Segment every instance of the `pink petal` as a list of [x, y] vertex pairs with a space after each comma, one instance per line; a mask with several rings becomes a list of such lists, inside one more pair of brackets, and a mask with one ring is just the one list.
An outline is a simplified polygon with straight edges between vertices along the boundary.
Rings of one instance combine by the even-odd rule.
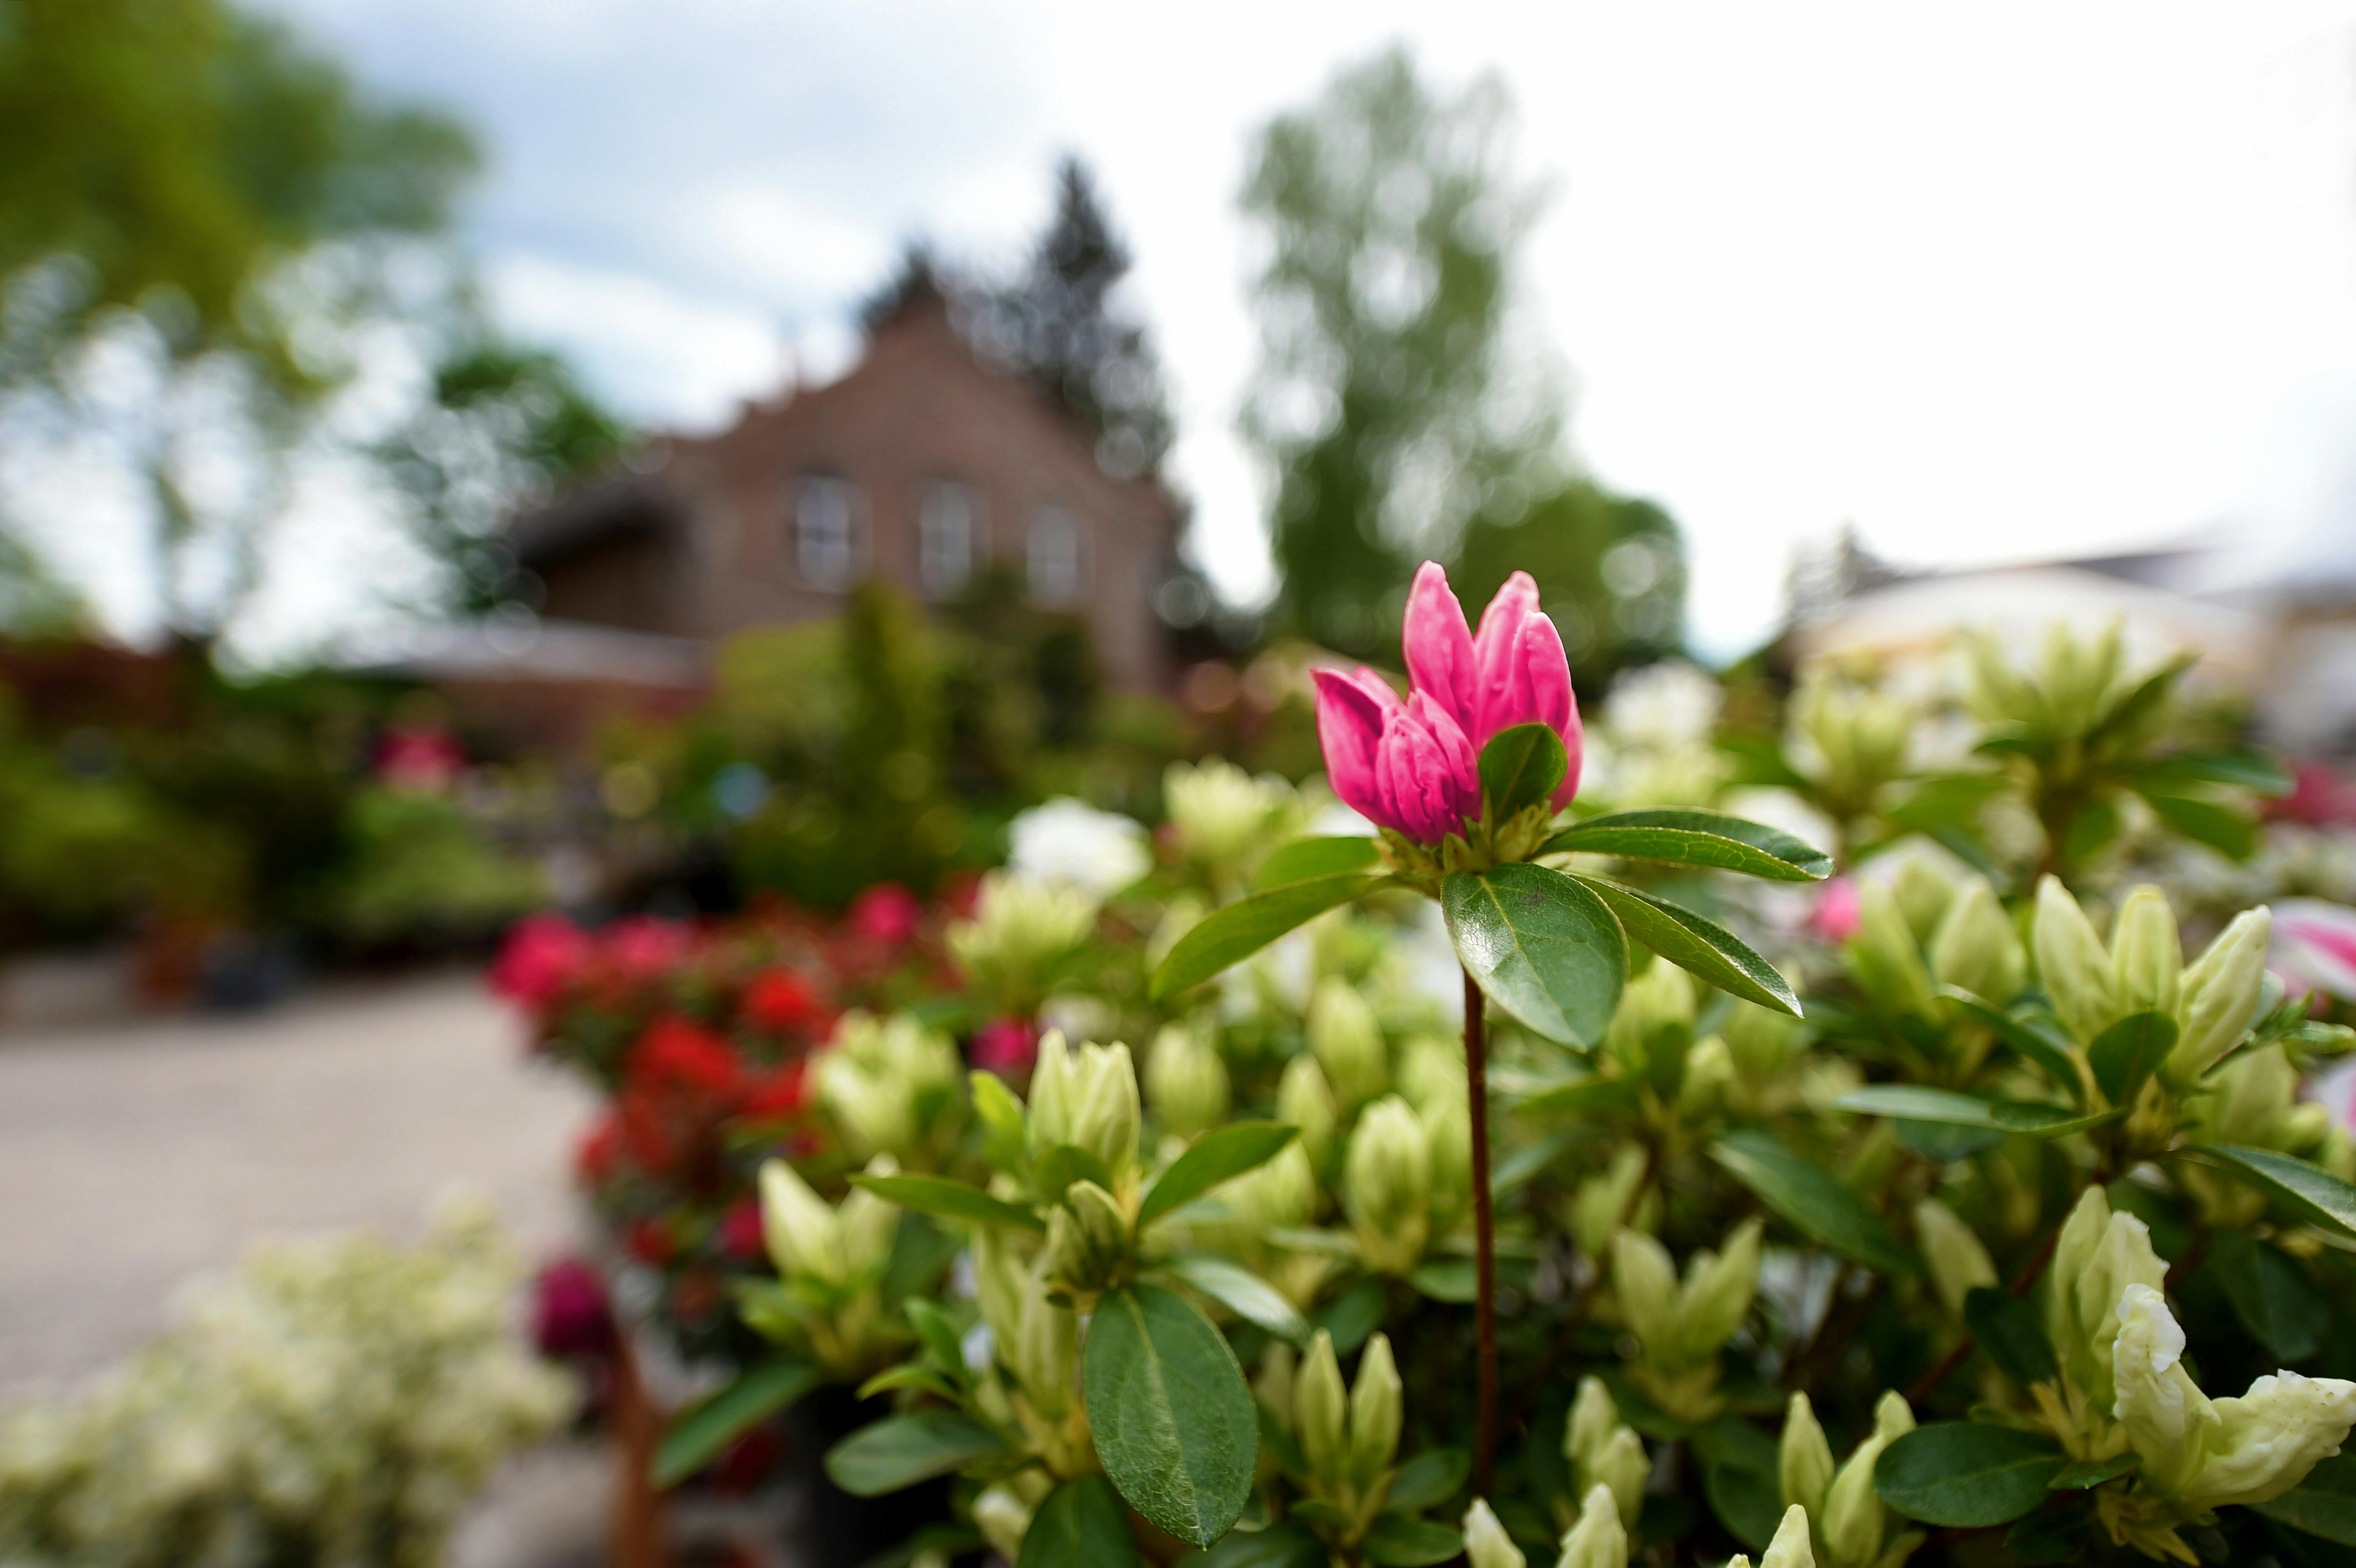
[[1426, 561], [1419, 567], [1413, 581], [1405, 616], [1403, 651], [1413, 688], [1429, 694], [1467, 731], [1478, 720], [1480, 682], [1473, 642], [1460, 603], [1449, 585], [1444, 570], [1437, 562]]
[[1478, 816], [1482, 802], [1477, 754], [1457, 723], [1441, 706], [1419, 690], [1409, 698], [1408, 716], [1430, 733], [1439, 761], [1439, 795], [1452, 816]]
[[1493, 724], [1490, 712], [1511, 685], [1524, 624], [1538, 612], [1538, 592], [1534, 581], [1526, 571], [1516, 571], [1502, 585], [1484, 610], [1474, 643], [1478, 681], [1479, 708], [1467, 732], [1478, 746], [1505, 724]]
[[1344, 805], [1372, 818], [1376, 797], [1376, 760], [1387, 712], [1399, 710], [1398, 699], [1379, 676], [1364, 668], [1349, 674], [1321, 667], [1311, 672], [1316, 688], [1318, 734], [1331, 788]]

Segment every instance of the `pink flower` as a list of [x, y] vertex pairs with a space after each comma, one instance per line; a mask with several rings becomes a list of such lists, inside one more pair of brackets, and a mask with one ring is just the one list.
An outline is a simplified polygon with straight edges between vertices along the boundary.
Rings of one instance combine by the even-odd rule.
[[616, 921], [600, 931], [605, 957], [624, 976], [634, 981], [658, 978], [687, 957], [692, 943], [690, 930], [681, 924], [648, 915], [636, 915]]
[[1558, 809], [1576, 795], [1583, 737], [1562, 644], [1550, 619], [1538, 610], [1537, 586], [1526, 573], [1515, 572], [1492, 600], [1474, 635], [1439, 564], [1428, 561], [1419, 570], [1409, 598], [1402, 643], [1413, 689], [1403, 703], [1382, 676], [1364, 666], [1353, 671], [1316, 670], [1319, 731], [1330, 783], [1341, 800], [1362, 815], [1418, 842], [1434, 845], [1478, 815], [1483, 805], [1477, 764], [1481, 748], [1500, 731], [1523, 723], [1545, 723], [1563, 740], [1569, 766], [1553, 801]]
[[529, 1008], [545, 1007], [582, 973], [591, 957], [591, 941], [585, 933], [561, 913], [542, 912], [520, 920], [509, 930], [491, 966], [488, 978], [494, 993]]
[[2356, 1000], [2356, 910], [2319, 900], [2295, 899], [2274, 904], [2274, 956], [2287, 983], [2294, 978], [2344, 1000]]
[[1826, 942], [1836, 944], [1846, 942], [1858, 932], [1861, 919], [1861, 897], [1855, 880], [1844, 877], [1826, 881], [1816, 892], [1815, 902], [1805, 923], [1808, 932]]
[[924, 913], [921, 902], [907, 888], [895, 883], [880, 883], [864, 890], [852, 901], [848, 912], [849, 923], [855, 933], [865, 939], [889, 944], [905, 944], [915, 933]]
[[1017, 1017], [1002, 1017], [988, 1022], [977, 1030], [970, 1042], [969, 1056], [972, 1065], [1007, 1079], [1016, 1078], [1029, 1071], [1035, 1061], [1039, 1030], [1032, 1019]]
[[567, 1257], [548, 1264], [538, 1276], [533, 1309], [535, 1343], [542, 1355], [552, 1358], [602, 1355], [612, 1349], [617, 1333], [610, 1301], [601, 1278], [587, 1264]]

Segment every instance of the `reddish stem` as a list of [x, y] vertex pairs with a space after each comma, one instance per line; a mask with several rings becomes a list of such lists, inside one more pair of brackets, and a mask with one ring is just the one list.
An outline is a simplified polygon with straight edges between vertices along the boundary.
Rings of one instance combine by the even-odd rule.
[[1478, 1353], [1478, 1426], [1473, 1475], [1475, 1494], [1490, 1497], [1497, 1437], [1499, 1384], [1495, 1333], [1494, 1232], [1488, 1122], [1483, 994], [1468, 971], [1464, 976], [1464, 1029], [1473, 1209], [1476, 1247], [1476, 1325]]

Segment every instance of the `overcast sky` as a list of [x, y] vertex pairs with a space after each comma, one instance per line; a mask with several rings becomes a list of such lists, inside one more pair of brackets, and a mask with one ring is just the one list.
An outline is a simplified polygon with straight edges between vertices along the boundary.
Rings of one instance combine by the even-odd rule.
[[1686, 527], [1696, 561], [1692, 631], [1706, 652], [1735, 653], [1772, 629], [1792, 548], [1852, 521], [1876, 550], [1917, 564], [2022, 558], [2175, 538], [2203, 528], [2311, 528], [2356, 464], [2356, 4], [1489, 5], [1121, 6], [1095, 3], [798, 5], [775, 0], [270, 0], [385, 87], [440, 100], [477, 126], [492, 163], [469, 221], [499, 314], [511, 329], [571, 350], [603, 393], [643, 421], [706, 430], [790, 374], [839, 369], [853, 342], [846, 316], [910, 233], [980, 261], [1011, 262], [1044, 216], [1052, 161], [1067, 147], [1092, 162], [1137, 255], [1134, 293], [1163, 354], [1182, 428], [1171, 475], [1197, 500], [1196, 554], [1231, 596], [1268, 592], [1259, 478], [1233, 426], [1256, 347], [1245, 288], [1250, 246], [1234, 206], [1253, 129], [1388, 39], [1403, 37], [1443, 83], [1497, 69], [1520, 109], [1519, 165], [1553, 193], [1524, 260], [1537, 321], [1577, 387], [1572, 442], [1605, 483], [1660, 499]]

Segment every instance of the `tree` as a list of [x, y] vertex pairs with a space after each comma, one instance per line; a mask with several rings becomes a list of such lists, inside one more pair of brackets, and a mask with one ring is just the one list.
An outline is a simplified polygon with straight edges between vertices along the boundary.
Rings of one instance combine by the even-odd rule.
[[1076, 157], [1066, 155], [1058, 167], [1056, 209], [1019, 280], [985, 301], [979, 327], [987, 346], [1096, 432], [1099, 464], [1115, 476], [1130, 477], [1156, 471], [1173, 437], [1160, 368], [1142, 325], [1119, 311], [1114, 295], [1132, 260], [1112, 226], [1089, 170]]
[[1263, 131], [1243, 195], [1244, 212], [1266, 230], [1269, 257], [1256, 283], [1264, 358], [1242, 424], [1275, 472], [1274, 549], [1283, 581], [1278, 624], [1348, 653], [1371, 656], [1393, 644], [1409, 570], [1418, 558], [1450, 555], [1476, 516], [1515, 516], [1556, 477], [1559, 396], [1543, 368], [1513, 362], [1505, 351], [1512, 248], [1534, 209], [1532, 195], [1510, 177], [1503, 152], [1510, 114], [1501, 85], [1484, 78], [1451, 100], [1436, 97], [1397, 48], [1338, 76], [1311, 108], [1278, 118]]

